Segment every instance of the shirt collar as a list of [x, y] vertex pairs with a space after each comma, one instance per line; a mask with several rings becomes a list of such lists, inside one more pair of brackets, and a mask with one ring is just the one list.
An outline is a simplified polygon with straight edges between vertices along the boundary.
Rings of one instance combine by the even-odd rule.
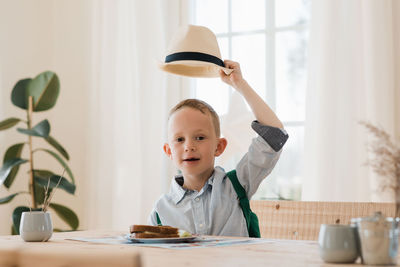
[[180, 185], [181, 184], [183, 184], [183, 178], [180, 174], [173, 179], [170, 191], [170, 195], [174, 203], [177, 204], [182, 200], [185, 195], [187, 191], [187, 190]]
[[[170, 192], [169, 191], [172, 200], [175, 204], [175, 205], [179, 203], [185, 196], [190, 190], [188, 190], [182, 187], [183, 183], [183, 176], [181, 175], [177, 175], [173, 180], [171, 187]], [[224, 176], [224, 172], [222, 168], [218, 167], [216, 167], [213, 173], [206, 183], [202, 190], [199, 192], [203, 192], [210, 186], [212, 187], [214, 181], [214, 177]]]

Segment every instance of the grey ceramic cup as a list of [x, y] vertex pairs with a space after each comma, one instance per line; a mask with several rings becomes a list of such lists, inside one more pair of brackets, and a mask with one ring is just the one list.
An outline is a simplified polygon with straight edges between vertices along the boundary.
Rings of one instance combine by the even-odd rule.
[[320, 228], [319, 236], [318, 240], [320, 253], [321, 258], [326, 262], [333, 263], [351, 263], [355, 262], [359, 255], [359, 250], [357, 244], [356, 233], [356, 227], [349, 225], [327, 224], [322, 224]]

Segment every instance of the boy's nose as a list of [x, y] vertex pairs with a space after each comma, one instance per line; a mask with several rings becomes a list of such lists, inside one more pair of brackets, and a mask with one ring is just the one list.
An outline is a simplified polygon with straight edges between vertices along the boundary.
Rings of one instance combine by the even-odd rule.
[[185, 152], [191, 151], [195, 151], [195, 149], [196, 151], [195, 146], [191, 145], [186, 145], [185, 148]]

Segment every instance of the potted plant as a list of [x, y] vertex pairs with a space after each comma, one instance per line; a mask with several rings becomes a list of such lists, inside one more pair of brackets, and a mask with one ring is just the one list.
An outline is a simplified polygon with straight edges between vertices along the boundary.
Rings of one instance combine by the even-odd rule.
[[369, 143], [368, 148], [373, 156], [367, 160], [367, 165], [371, 166], [374, 172], [378, 174], [380, 178], [380, 190], [383, 191], [389, 190], [393, 193], [395, 205], [395, 218], [385, 217], [380, 211], [370, 217], [360, 218], [356, 219], [358, 233], [360, 240], [362, 262], [366, 264], [378, 265], [385, 264], [396, 264], [398, 248], [400, 202], [400, 146], [395, 143], [387, 132], [367, 122], [361, 122], [374, 137], [373, 141]]
[[[23, 123], [25, 127], [17, 128], [17, 132], [26, 137], [26, 140], [12, 145], [5, 151], [3, 159], [3, 164], [0, 169], [0, 186], [4, 186], [9, 191], [16, 178], [26, 179], [28, 186], [28, 190], [18, 191], [6, 196], [0, 196], [0, 204], [5, 204], [10, 202], [17, 196], [29, 195], [30, 203], [28, 206], [19, 206], [14, 209], [12, 215], [12, 234], [19, 234], [19, 226], [22, 212], [33, 210], [42, 210], [45, 205], [45, 200], [49, 198], [56, 186], [70, 194], [74, 194], [76, 189], [75, 180], [72, 172], [67, 163], [69, 159], [69, 154], [50, 133], [51, 128], [49, 121], [45, 119], [33, 126], [33, 122], [32, 117], [33, 113], [46, 111], [52, 108], [56, 103], [60, 89], [60, 84], [58, 76], [54, 72], [46, 71], [38, 75], [34, 78], [21, 79], [15, 85], [11, 93], [11, 102], [17, 107], [26, 111], [26, 120], [14, 117], [0, 121], [0, 131], [10, 129], [19, 124]], [[35, 165], [34, 156], [38, 153], [44, 153], [58, 161], [67, 174], [69, 179], [46, 168], [40, 168]], [[79, 220], [74, 211], [63, 205], [55, 203], [47, 203], [48, 207], [51, 209], [74, 230], [78, 228]], [[43, 139], [52, 149], [47, 148], [35, 147], [33, 141], [36, 138]], [[23, 164], [28, 164], [29, 170], [27, 174], [18, 176], [19, 167]], [[27, 152], [27, 158], [22, 158], [23, 152]]]

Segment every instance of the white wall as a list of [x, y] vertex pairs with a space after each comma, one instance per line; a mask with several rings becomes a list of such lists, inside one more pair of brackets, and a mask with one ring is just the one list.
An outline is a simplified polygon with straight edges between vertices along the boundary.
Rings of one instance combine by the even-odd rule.
[[[87, 224], [85, 213], [87, 198], [84, 193], [88, 187], [87, 170], [87, 155], [86, 151], [88, 116], [89, 118], [88, 96], [90, 76], [88, 65], [90, 61], [90, 33], [91, 11], [88, 6], [89, 1], [69, 0], [60, 0], [56, 1], [48, 0], [20, 0], [14, 1], [0, 0], [0, 120], [13, 116], [25, 118], [25, 111], [13, 106], [10, 101], [10, 96], [12, 88], [19, 79], [36, 76], [40, 72], [47, 70], [55, 71], [60, 78], [61, 88], [58, 102], [52, 110], [34, 114], [34, 124], [45, 118], [49, 119], [52, 128], [51, 133], [67, 150], [71, 157], [69, 164], [75, 176], [77, 185], [76, 196], [71, 196], [58, 189], [53, 201], [70, 207], [77, 213], [80, 220], [80, 229], [84, 229]], [[19, 196], [10, 203], [5, 205], [0, 205], [0, 234], [10, 234], [12, 210], [19, 205], [27, 205], [27, 200]], [[14, 129], [0, 132], [0, 157], [1, 161], [6, 149], [13, 144], [26, 139]], [[0, 193], [2, 197], [20, 190], [26, 190], [28, 182], [27, 167], [23, 166], [8, 193], [2, 186]], [[57, 173], [61, 173], [62, 169], [56, 161], [46, 155], [38, 155], [34, 164], [38, 167], [52, 170]], [[54, 224], [58, 228], [68, 229], [63, 223], [56, 219]], [[34, 146], [47, 146], [34, 138]], [[18, 126], [23, 128], [23, 123]]]

